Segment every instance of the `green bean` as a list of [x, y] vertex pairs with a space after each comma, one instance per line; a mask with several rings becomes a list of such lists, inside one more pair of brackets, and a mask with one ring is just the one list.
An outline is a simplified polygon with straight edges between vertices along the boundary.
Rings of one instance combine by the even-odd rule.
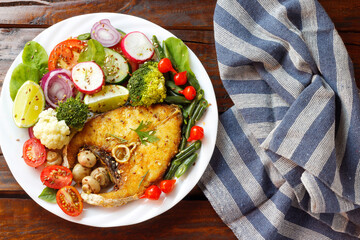
[[188, 100], [185, 97], [181, 96], [168, 96], [165, 98], [165, 102], [169, 103], [170, 104], [188, 104], [192, 102]]
[[164, 178], [165, 180], [170, 179], [172, 179], [179, 166], [182, 164], [182, 161], [178, 160], [179, 159], [174, 159], [171, 163], [170, 167]]
[[156, 36], [154, 34], [152, 38], [152, 39], [154, 47], [155, 47], [155, 51], [157, 56], [158, 56], [159, 60], [163, 58], [165, 58], [165, 54], [163, 49], [160, 44]]
[[85, 34], [81, 34], [76, 38], [79, 40], [87, 40], [91, 39], [91, 34], [89, 33], [83, 33]]
[[181, 96], [181, 95], [176, 93], [170, 89], [168, 89], [167, 92], [167, 96]]
[[178, 178], [182, 176], [187, 170], [196, 160], [198, 155], [199, 154], [195, 153], [194, 154], [187, 158], [177, 169], [175, 173], [175, 177]]
[[178, 153], [175, 157], [177, 158], [175, 159], [179, 159], [184, 157], [185, 155], [185, 158], [189, 156], [197, 150], [200, 149], [201, 145], [201, 141], [199, 140], [198, 140], [194, 142], [186, 148]]
[[197, 94], [196, 97], [196, 98], [199, 102], [204, 96], [204, 90], [202, 89], [200, 89]]
[[176, 85], [174, 81], [170, 80], [169, 80], [165, 82], [165, 85], [170, 89], [176, 93], [178, 93], [178, 92], [183, 90], [182, 88]]
[[183, 135], [182, 137], [179, 149], [181, 151], [185, 149], [187, 141], [185, 137]]
[[193, 113], [198, 102], [196, 98], [193, 100], [192, 100], [191, 104], [190, 104], [184, 109], [183, 114], [183, 115], [185, 119], [193, 114]]
[[195, 122], [200, 120], [200, 119], [204, 113], [208, 106], [208, 104], [207, 100], [204, 99], [200, 101], [199, 105], [200, 107], [195, 116], [195, 114], [194, 113]]
[[195, 123], [195, 119], [192, 117], [190, 118], [188, 123], [184, 134], [187, 140], [189, 138], [191, 129], [194, 125]]

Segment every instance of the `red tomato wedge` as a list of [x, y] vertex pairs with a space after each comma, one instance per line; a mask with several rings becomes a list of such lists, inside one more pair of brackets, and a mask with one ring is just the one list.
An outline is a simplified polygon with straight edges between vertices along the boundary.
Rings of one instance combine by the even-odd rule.
[[64, 41], [57, 44], [50, 54], [48, 64], [48, 70], [51, 71], [55, 69], [60, 68], [71, 70], [73, 66], [77, 64], [77, 61], [80, 53], [84, 47], [85, 47], [86, 43], [80, 40], [76, 39], [68, 39]]
[[52, 165], [54, 166], [49, 166], [43, 169], [40, 176], [41, 182], [48, 187], [56, 189], [59, 189], [63, 187], [68, 186], [72, 183], [73, 176], [71, 171], [67, 168], [62, 166]]
[[23, 157], [26, 164], [32, 167], [37, 167], [41, 165], [45, 162], [46, 158], [46, 151], [45, 146], [41, 144], [40, 140], [39, 140], [35, 138], [31, 138], [25, 142], [23, 146]]
[[81, 197], [79, 193], [75, 187], [71, 186], [65, 186], [58, 191], [56, 195], [56, 199], [57, 203], [64, 213], [65, 213], [70, 216], [77, 216], [81, 214], [83, 210], [83, 202]]

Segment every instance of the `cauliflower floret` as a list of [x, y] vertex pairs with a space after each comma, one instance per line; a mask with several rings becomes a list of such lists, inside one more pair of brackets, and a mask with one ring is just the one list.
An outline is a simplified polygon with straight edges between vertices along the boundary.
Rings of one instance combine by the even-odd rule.
[[39, 120], [33, 128], [34, 136], [40, 140], [43, 145], [50, 149], [60, 149], [64, 146], [69, 143], [70, 139], [70, 128], [66, 124], [64, 120], [59, 121], [56, 117], [56, 111], [50, 108], [49, 109], [42, 111], [39, 116]]

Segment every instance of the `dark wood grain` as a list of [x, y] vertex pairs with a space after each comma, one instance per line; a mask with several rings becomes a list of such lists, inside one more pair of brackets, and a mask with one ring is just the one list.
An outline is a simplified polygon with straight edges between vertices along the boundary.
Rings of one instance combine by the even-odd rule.
[[145, 239], [149, 240], [154, 239], [172, 239], [176, 240], [191, 239], [224, 239], [228, 240], [232, 239], [236, 239], [232, 232], [225, 224], [220, 221], [209, 203], [204, 201], [183, 201], [170, 210], [159, 216], [145, 222], [131, 226], [111, 228], [96, 228], [72, 223], [62, 219], [44, 210], [33, 201], [25, 199], [12, 199], [4, 198], [0, 200], [0, 239], [4, 240], [11, 239], [36, 239], [40, 240], [57, 239]]
[[[160, 0], [145, 1], [137, 0], [116, 0], [94, 1], [83, 0], [63, 1], [48, 1], [30, 0], [28, 1], [8, 1], [0, 3], [0, 24], [4, 26], [17, 24], [29, 27], [40, 26], [48, 26], [70, 17], [81, 14], [100, 12], [113, 12], [129, 14], [141, 17], [149, 20], [164, 27], [181, 28], [185, 26], [198, 29], [211, 28], [212, 24], [212, 15], [216, 1], [212, 0], [199, 1], [195, 0], [189, 0], [185, 2], [181, 0], [164, 1]], [[13, 14], [13, 10], [16, 6], [16, 11], [20, 11], [23, 14]]]

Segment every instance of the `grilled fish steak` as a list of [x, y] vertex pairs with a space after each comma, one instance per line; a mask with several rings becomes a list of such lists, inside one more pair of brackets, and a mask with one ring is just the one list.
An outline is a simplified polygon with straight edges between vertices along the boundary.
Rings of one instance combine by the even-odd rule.
[[[120, 206], [128, 202], [139, 198], [144, 192], [147, 187], [161, 180], [171, 160], [178, 151], [178, 147], [181, 139], [181, 133], [182, 115], [180, 109], [174, 105], [157, 104], [146, 108], [141, 106], [135, 107], [128, 106], [119, 108], [96, 117], [87, 122], [82, 131], [75, 135], [65, 149], [65, 153], [70, 169], [76, 164], [76, 158], [80, 148], [86, 148], [92, 151], [101, 161], [108, 171], [115, 186], [114, 190], [111, 192], [96, 194], [90, 194], [82, 193], [81, 195], [85, 202], [90, 204], [108, 207]], [[127, 162], [122, 163], [116, 162], [111, 155], [112, 149], [120, 144], [125, 145], [131, 145], [131, 154]], [[155, 136], [159, 139], [151, 143], [141, 144], [138, 134], [134, 130], [140, 125], [141, 121], [150, 123], [144, 131], [155, 131]]]

